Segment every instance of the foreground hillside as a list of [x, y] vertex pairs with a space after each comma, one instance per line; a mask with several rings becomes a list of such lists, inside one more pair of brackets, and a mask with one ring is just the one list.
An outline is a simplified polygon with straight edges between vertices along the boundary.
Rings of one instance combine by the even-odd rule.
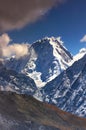
[[38, 101], [30, 96], [23, 95], [19, 95], [15, 93], [7, 92], [0, 92], [0, 126], [1, 130], [86, 130], [86, 119], [84, 119], [76, 117], [75, 116], [62, 111], [55, 107], [51, 105], [45, 104]]

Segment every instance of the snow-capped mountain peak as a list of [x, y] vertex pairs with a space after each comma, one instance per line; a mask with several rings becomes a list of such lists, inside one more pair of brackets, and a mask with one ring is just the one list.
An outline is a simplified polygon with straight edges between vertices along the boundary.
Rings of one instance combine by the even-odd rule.
[[80, 49], [79, 53], [86, 53], [86, 48], [81, 48], [83, 49]]
[[23, 70], [23, 72], [30, 76], [32, 78], [33, 78], [37, 86], [40, 87], [44, 86], [45, 84], [53, 79], [57, 76], [64, 70], [68, 67], [68, 62], [72, 60], [72, 56], [71, 55], [65, 47], [63, 45], [61, 40], [61, 44], [60, 42], [60, 38], [48, 37], [46, 37], [42, 39], [37, 41], [34, 43], [32, 45], [30, 50], [31, 52], [30, 58], [28, 62]]
[[86, 53], [86, 48], [82, 48], [82, 50], [81, 48], [78, 54], [74, 56], [74, 61], [77, 60], [81, 59]]
[[63, 42], [62, 42], [60, 37], [57, 38], [53, 37], [46, 37], [42, 39], [37, 41], [30, 46], [29, 49], [29, 55], [24, 57], [25, 58], [17, 59], [13, 58], [9, 61], [6, 62], [6, 67], [12, 69], [17, 70], [15, 71], [21, 72], [32, 78], [35, 82], [38, 87], [42, 87], [43, 86], [48, 82], [55, 78], [56, 77], [64, 70], [68, 67], [68, 63], [72, 60], [72, 57], [68, 50], [64, 47]]
[[82, 48], [78, 51], [80, 52], [74, 56], [73, 55], [73, 60], [71, 60], [71, 63], [70, 61], [69, 66], [70, 66], [75, 62], [79, 60], [85, 56], [86, 52], [86, 48]]

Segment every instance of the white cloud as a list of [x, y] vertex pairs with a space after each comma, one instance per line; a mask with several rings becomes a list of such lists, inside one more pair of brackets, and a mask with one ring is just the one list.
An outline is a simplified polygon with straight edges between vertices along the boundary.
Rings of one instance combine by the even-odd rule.
[[28, 48], [27, 44], [18, 44], [14, 43], [16, 44], [10, 44], [9, 46], [9, 43], [11, 40], [9, 36], [7, 35], [9, 34], [4, 33], [6, 34], [1, 35], [0, 38], [0, 58], [7, 57], [12, 57], [10, 56], [15, 55], [16, 58], [19, 58], [24, 56], [28, 54]]
[[1, 35], [0, 38], [0, 47], [4, 47], [8, 45], [11, 40], [7, 33], [5, 33]]
[[82, 39], [81, 38], [80, 42], [86, 42], [86, 35], [84, 35]]

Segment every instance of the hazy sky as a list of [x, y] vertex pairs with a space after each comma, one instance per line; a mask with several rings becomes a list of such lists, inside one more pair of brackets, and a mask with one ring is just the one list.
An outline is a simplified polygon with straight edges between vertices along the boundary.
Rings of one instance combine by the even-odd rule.
[[21, 29], [15, 30], [7, 31], [8, 35], [13, 39], [13, 42], [21, 43], [22, 42], [27, 42], [31, 43], [37, 40], [46, 36], [54, 36], [56, 37], [61, 36], [63, 41], [64, 41], [65, 46], [72, 52], [70, 53], [76, 54], [79, 50], [80, 48], [85, 47], [86, 47], [86, 35], [85, 37], [86, 31], [86, 0], [66, 0], [66, 2], [55, 7], [45, 15], [35, 22], [31, 23], [33, 24], [28, 24], [28, 25]]

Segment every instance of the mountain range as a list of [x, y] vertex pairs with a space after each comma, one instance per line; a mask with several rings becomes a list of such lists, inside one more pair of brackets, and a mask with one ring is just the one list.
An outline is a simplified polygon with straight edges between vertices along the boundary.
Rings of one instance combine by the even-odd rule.
[[77, 56], [72, 56], [72, 55], [64, 46], [62, 41], [58, 38], [51, 37], [51, 38], [46, 37], [42, 39], [37, 41], [29, 46], [28, 44], [28, 55], [25, 56], [20, 58], [21, 59], [16, 59], [15, 56], [5, 59], [5, 60], [1, 66], [0, 73], [0, 86], [1, 90], [9, 91], [13, 91], [18, 93], [22, 93], [30, 95], [33, 95], [36, 99], [53, 104], [66, 111], [77, 115], [80, 116], [86, 117], [86, 110], [85, 112], [86, 106], [85, 100], [86, 98], [86, 88], [85, 90], [86, 82], [86, 50], [85, 48], [80, 50], [79, 54], [75, 55]]

